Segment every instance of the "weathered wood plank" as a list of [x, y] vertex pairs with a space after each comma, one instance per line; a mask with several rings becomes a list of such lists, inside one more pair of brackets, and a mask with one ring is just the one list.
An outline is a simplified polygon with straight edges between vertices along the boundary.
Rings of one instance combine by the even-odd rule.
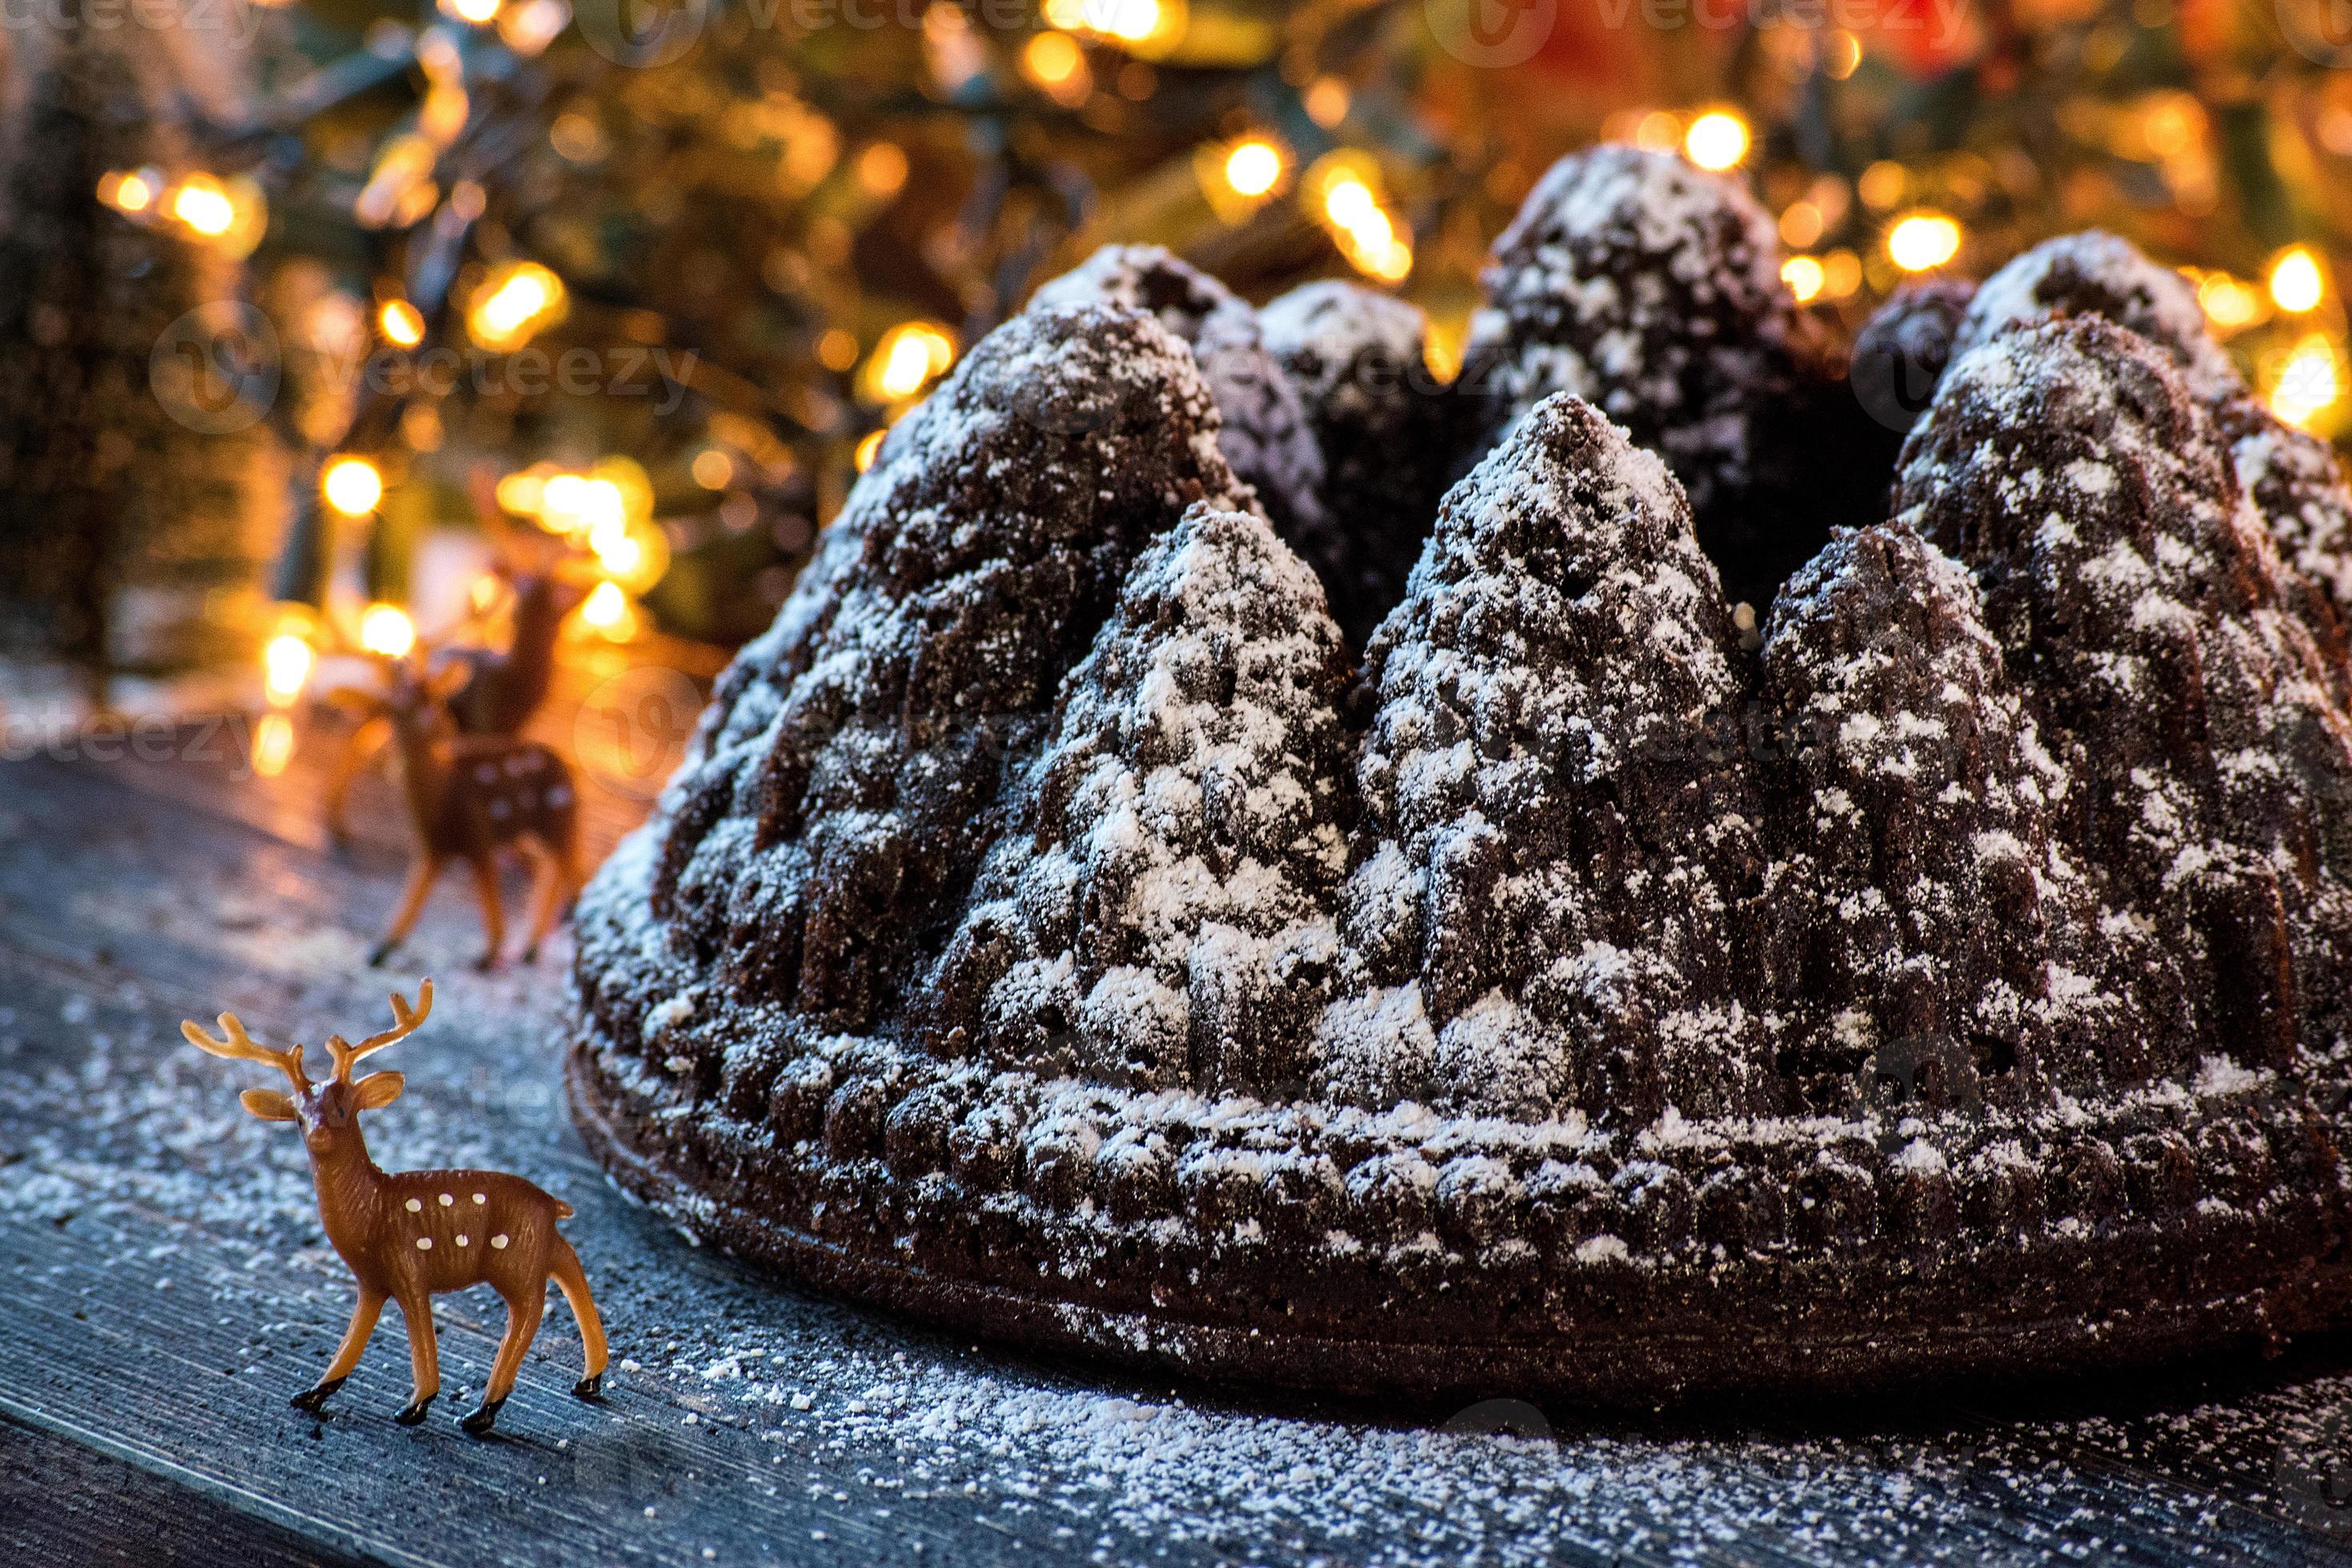
[[235, 1562], [254, 1568], [326, 1568], [353, 1561], [247, 1511], [212, 1500], [164, 1474], [152, 1473], [105, 1452], [88, 1433], [80, 1442], [0, 1419], [0, 1561], [17, 1563], [125, 1564], [129, 1568]]
[[[472, 913], [455, 889], [432, 909], [404, 966], [376, 973], [361, 963], [397, 866], [388, 837], [339, 857], [306, 830], [298, 777], [265, 782], [192, 761], [93, 763], [43, 759], [0, 769], [0, 1412], [39, 1436], [26, 1474], [72, 1476], [54, 1445], [91, 1455], [90, 1482], [133, 1519], [184, 1497], [188, 1518], [257, 1520], [237, 1553], [264, 1563], [281, 1547], [404, 1563], [953, 1561], [1758, 1563], [2116, 1561], [2352, 1563], [2352, 1347], [2311, 1345], [2283, 1364], [1955, 1405], [1722, 1413], [1704, 1423], [1568, 1425], [1550, 1441], [1436, 1435], [1445, 1413], [1303, 1404], [1273, 1415], [1224, 1394], [1144, 1386], [1118, 1373], [1042, 1367], [797, 1295], [692, 1246], [610, 1190], [572, 1138], [554, 1095], [560, 969], [474, 976]], [[405, 1342], [394, 1314], [323, 1422], [286, 1407], [330, 1355], [350, 1305], [349, 1279], [322, 1243], [296, 1139], [236, 1113], [239, 1073], [178, 1043], [175, 1020], [236, 1007], [263, 1037], [310, 1038], [377, 1019], [385, 990], [430, 972], [442, 988], [433, 1024], [397, 1048], [412, 1090], [370, 1124], [374, 1152], [389, 1166], [473, 1162], [513, 1169], [562, 1194], [620, 1358], [604, 1406], [570, 1399], [579, 1348], [568, 1314], [554, 1305], [492, 1443], [457, 1433], [463, 1385], [484, 1375], [501, 1321], [487, 1296], [446, 1297], [438, 1309], [447, 1394], [424, 1428], [391, 1423], [406, 1393]], [[87, 1508], [40, 1542], [104, 1551]]]

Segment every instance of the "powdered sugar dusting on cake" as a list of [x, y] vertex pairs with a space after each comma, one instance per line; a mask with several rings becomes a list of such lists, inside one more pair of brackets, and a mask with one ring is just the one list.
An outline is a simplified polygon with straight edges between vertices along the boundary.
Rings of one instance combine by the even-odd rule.
[[[2027, 1105], [2096, 1083], [2107, 1063], [2131, 1060], [2148, 1025], [2133, 1002], [2134, 970], [2153, 961], [2131, 931], [2105, 926], [2095, 888], [2060, 849], [2054, 826], [2076, 806], [2074, 779], [2045, 752], [1997, 642], [1983, 624], [1978, 586], [1962, 567], [1899, 522], [1842, 536], [1793, 581], [1775, 607], [1764, 649], [1768, 691], [1787, 743], [1785, 775], [1776, 792], [1786, 844], [1769, 887], [1768, 968], [1786, 1034], [1779, 1055], [1801, 1101], [1826, 1111], [1848, 1102], [1864, 1068], [1900, 1079], [1922, 1104], [1995, 1100]], [[2085, 970], [2105, 983], [2074, 984]]]
[[1028, 309], [1049, 310], [1102, 300], [1149, 312], [1192, 352], [1221, 414], [1220, 445], [1237, 476], [1251, 487], [1280, 532], [1320, 565], [1318, 546], [1331, 525], [1323, 507], [1324, 461], [1297, 390], [1265, 348], [1255, 310], [1222, 283], [1157, 245], [1105, 246], [1072, 270], [1041, 286]]
[[2322, 650], [2282, 597], [2283, 569], [2261, 517], [2242, 494], [2211, 416], [2159, 347], [2098, 317], [2009, 331], [1958, 361], [1907, 448], [1899, 501], [1904, 516], [1972, 567], [1985, 586], [1988, 620], [2013, 664], [2030, 669], [2045, 742], [2098, 805], [2076, 813], [2068, 852], [2108, 873], [2113, 902], [2154, 931], [2198, 1016], [2152, 1045], [2155, 1071], [2185, 1070], [2194, 1034], [2229, 1041], [2252, 1063], [2286, 1063], [2303, 1047], [2333, 1053], [2343, 1035], [2352, 926], [2342, 879], [2352, 867], [2352, 727], [2336, 703]]
[[2225, 352], [2210, 337], [2194, 287], [2177, 271], [2156, 262], [2122, 237], [2095, 228], [2046, 240], [2011, 259], [1978, 289], [1952, 350], [1957, 358], [2014, 325], [2037, 322], [2054, 313], [2098, 315], [2137, 332], [2170, 356], [2198, 396], [2211, 397], [2240, 390], [2243, 384]]
[[1255, 515], [1198, 508], [1140, 557], [1087, 658], [1067, 678], [1055, 721], [938, 973], [935, 1032], [957, 1031], [991, 1060], [1117, 1083], [1265, 1092], [1298, 1079], [1298, 1055], [1322, 1003], [1334, 953], [1330, 898], [1346, 863], [1344, 751], [1334, 702], [1343, 673], [1339, 640], [1314, 576]]
[[[1192, 359], [1150, 319], [1098, 305], [1006, 328], [903, 426], [775, 629], [746, 651], [652, 829], [617, 853], [583, 902], [577, 984], [591, 1037], [574, 1080], [634, 1173], [698, 1229], [901, 1301], [934, 1284], [1018, 1308], [1039, 1341], [1230, 1373], [1260, 1341], [1351, 1349], [1279, 1374], [1346, 1386], [1373, 1363], [1431, 1387], [1462, 1374], [1451, 1352], [1512, 1355], [1504, 1314], [1586, 1349], [1588, 1326], [1657, 1322], [1569, 1367], [1521, 1359], [1519, 1373], [1626, 1398], [1686, 1377], [1709, 1335], [1739, 1340], [1705, 1375], [1741, 1384], [1872, 1373], [1852, 1345], [1941, 1365], [1956, 1311], [2064, 1355], [2099, 1356], [2151, 1313], [2253, 1333], [2288, 1319], [2347, 1204], [2317, 1098], [2347, 1077], [2347, 723], [2328, 656], [2214, 423], [2169, 356], [2092, 313], [2000, 332], [1956, 363], [1908, 447], [1897, 520], [1844, 536], [1792, 585], [1759, 663], [1747, 655], [1668, 468], [1575, 398], [1545, 399], [1450, 499], [1349, 701], [1336, 692], [1337, 641], [1296, 561], [1245, 514]], [[1982, 1299], [1979, 1265], [2095, 1292], [2105, 1306], [2011, 1321]], [[2212, 1290], [2179, 1282], [2221, 1257], [2245, 1263]], [[1818, 1344], [1786, 1332], [1791, 1310], [1839, 1327]]]
[[1564, 158], [1547, 172], [1497, 241], [1482, 278], [1488, 301], [1474, 319], [1462, 385], [1512, 417], [1556, 390], [1584, 396], [1628, 428], [1636, 443], [1658, 450], [1684, 484], [1701, 520], [1751, 484], [1759, 454], [1758, 426], [1770, 401], [1788, 393], [1793, 305], [1780, 279], [1777, 235], [1770, 217], [1739, 184], [1672, 156], [1609, 145]]
[[1331, 595], [1332, 613], [1352, 647], [1361, 647], [1381, 618], [1403, 596], [1405, 583], [1459, 460], [1461, 411], [1432, 372], [1425, 356], [1426, 320], [1417, 306], [1355, 284], [1329, 279], [1305, 285], [1271, 301], [1260, 313], [1267, 345], [1301, 394], [1326, 464], [1323, 497], [1331, 529], [1326, 539], [1301, 542]]
[[1186, 352], [1149, 316], [1097, 305], [1028, 315], [985, 339], [917, 414], [902, 451], [859, 485], [803, 592], [721, 682], [719, 704], [652, 830], [666, 838], [656, 897], [705, 953], [726, 952], [739, 988], [841, 1021], [870, 1021], [909, 944], [938, 924], [987, 843], [983, 809], [1117, 591], [1127, 563], [1192, 500], [1234, 503], [1239, 488], [1216, 448], [1216, 414]]
[[[1730, 617], [1664, 465], [1585, 404], [1559, 395], [1543, 403], [1447, 500], [1406, 600], [1373, 639], [1369, 673], [1380, 703], [1359, 770], [1366, 807], [1366, 858], [1347, 892], [1343, 997], [1325, 1023], [1330, 1091], [1346, 1100], [1406, 1095], [1486, 1114], [1545, 1115], [1574, 1106], [1590, 1114], [1645, 1120], [1669, 1103], [1706, 1115], [1748, 1108], [1760, 1090], [1727, 963], [1741, 916], [1739, 879], [1756, 874], [1758, 809], [1737, 773], [1715, 768], [1703, 734], [1709, 713], [1741, 698]], [[1361, 1036], [1418, 1008], [1433, 1031], [1426, 1083], [1402, 1082]], [[1677, 1014], [1715, 1006], [1720, 1029], [1672, 1049]]]

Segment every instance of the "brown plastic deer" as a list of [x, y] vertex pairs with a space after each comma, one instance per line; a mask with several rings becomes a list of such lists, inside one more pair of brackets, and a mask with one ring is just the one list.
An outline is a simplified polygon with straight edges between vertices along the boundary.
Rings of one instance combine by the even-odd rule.
[[327, 1082], [313, 1084], [303, 1071], [301, 1044], [276, 1050], [252, 1040], [235, 1014], [219, 1015], [222, 1038], [213, 1038], [193, 1019], [182, 1023], [184, 1038], [214, 1056], [269, 1065], [286, 1073], [292, 1093], [249, 1088], [239, 1096], [243, 1107], [258, 1120], [299, 1122], [313, 1170], [320, 1210], [329, 1240], [356, 1279], [360, 1295], [342, 1342], [321, 1380], [291, 1402], [316, 1415], [359, 1363], [386, 1300], [398, 1304], [406, 1323], [415, 1381], [412, 1400], [394, 1418], [404, 1426], [421, 1423], [439, 1387], [432, 1295], [488, 1283], [506, 1300], [509, 1320], [481, 1404], [460, 1425], [476, 1436], [490, 1432], [540, 1324], [550, 1279], [562, 1290], [582, 1332], [585, 1364], [575, 1395], [596, 1398], [608, 1355], [601, 1321], [576, 1253], [554, 1227], [572, 1208], [519, 1176], [482, 1171], [449, 1170], [386, 1173], [370, 1159], [357, 1118], [394, 1100], [405, 1086], [400, 1072], [375, 1072], [353, 1081], [357, 1062], [414, 1032], [429, 1016], [434, 992], [426, 979], [413, 1010], [396, 992], [391, 997], [395, 1027], [351, 1045], [337, 1034], [325, 1042], [335, 1069]]
[[[486, 470], [477, 469], [470, 479], [474, 505], [494, 548], [493, 573], [507, 589], [508, 637], [503, 647], [477, 644], [436, 647], [426, 660], [435, 668], [461, 667], [469, 673], [447, 704], [451, 721], [460, 734], [500, 736], [517, 735], [546, 700], [552, 682], [555, 649], [562, 622], [586, 597], [593, 575], [587, 563], [566, 552], [561, 542], [507, 521]], [[323, 799], [326, 826], [338, 841], [347, 837], [346, 806], [353, 783], [385, 752], [393, 738], [390, 722], [380, 717], [362, 721], [347, 738], [329, 773]]]
[[477, 967], [495, 968], [505, 939], [497, 852], [510, 846], [535, 863], [534, 907], [523, 962], [532, 963], [560, 909], [577, 894], [582, 883], [575, 787], [564, 759], [544, 744], [514, 737], [456, 734], [446, 706], [469, 677], [463, 666], [422, 674], [408, 661], [394, 661], [381, 694], [341, 688], [331, 698], [389, 726], [397, 774], [415, 839], [409, 878], [392, 922], [369, 960], [382, 964], [408, 936], [442, 870], [455, 858], [469, 867], [485, 929], [486, 945]]

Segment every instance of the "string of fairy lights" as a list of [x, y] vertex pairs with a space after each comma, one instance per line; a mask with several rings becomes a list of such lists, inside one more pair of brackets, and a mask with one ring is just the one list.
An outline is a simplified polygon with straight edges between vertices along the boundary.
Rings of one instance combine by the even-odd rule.
[[[405, 46], [423, 87], [415, 112], [376, 147], [348, 204], [359, 229], [404, 239], [404, 274], [378, 279], [361, 329], [385, 350], [415, 357], [457, 340], [487, 355], [514, 355], [573, 317], [575, 298], [556, 257], [466, 252], [487, 205], [482, 105], [572, 26], [568, 0], [436, 0], [439, 14]], [[1288, 109], [1273, 114], [1263, 100], [1190, 146], [1192, 193], [1213, 223], [1238, 234], [1276, 215], [1320, 233], [1333, 259], [1372, 284], [1411, 291], [1431, 309], [1433, 370], [1452, 374], [1470, 308], [1458, 231], [1395, 150], [1366, 133], [1371, 85], [1291, 46], [1279, 55]], [[1853, 320], [1903, 280], [1972, 264], [1969, 206], [1918, 157], [1877, 159], [1851, 175], [1805, 167], [1759, 127], [1741, 104], [1626, 110], [1599, 121], [1600, 137], [1677, 154], [1706, 171], [1748, 174], [1772, 206], [1789, 256], [1780, 274], [1794, 300]], [[919, 17], [923, 57], [940, 103], [992, 73], [1089, 125], [1150, 100], [1192, 33], [1213, 23], [1180, 0], [1046, 0], [1025, 35], [987, 35], [950, 0], [937, 0]], [[595, 578], [567, 633], [625, 643], [648, 629], [641, 601], [670, 566], [677, 538], [656, 514], [656, 487], [638, 462], [617, 454], [584, 463], [522, 463], [496, 478], [497, 506], [569, 548]], [[2273, 411], [2296, 426], [2334, 436], [2347, 410], [2343, 303], [2322, 250], [2302, 241], [2279, 247], [2258, 271], [2186, 268], [2217, 338], [2255, 345], [2249, 368]], [[856, 469], [870, 463], [886, 430], [947, 374], [985, 320], [913, 315], [862, 331], [837, 321], [811, 333], [807, 356], [866, 411], [852, 453]], [[330, 595], [320, 603], [287, 602], [260, 654], [268, 720], [257, 734], [256, 766], [281, 768], [293, 741], [288, 722], [327, 651], [352, 647], [397, 658], [416, 647], [420, 633], [412, 605]], [[432, 409], [362, 407], [300, 435], [310, 449], [297, 506], [340, 528], [345, 551], [385, 506], [389, 468], [438, 435]], [[752, 132], [777, 145], [776, 202], [794, 203], [838, 175], [871, 213], [907, 189], [909, 151], [886, 133], [858, 147], [805, 97], [773, 89], [743, 109]], [[250, 255], [269, 229], [269, 199], [257, 176], [141, 168], [107, 174], [97, 196], [129, 221], [158, 225], [237, 258]], [[736, 436], [708, 440], [688, 464], [693, 482], [735, 507], [750, 449], [774, 437], [742, 410], [714, 417]], [[604, 132], [575, 110], [528, 128], [574, 165], [600, 156]], [[1842, 82], [1864, 63], [1865, 41], [1840, 29], [1807, 34], [1811, 71]], [[2200, 122], [2172, 99], [2154, 102], [2143, 136], [2168, 157]], [[838, 266], [851, 241], [815, 220], [803, 266]], [[1508, 205], [1535, 171], [1524, 168], [1478, 186], [1481, 200]], [[1443, 243], [1442, 277], [1424, 279], [1422, 247]], [[477, 612], [496, 594], [488, 579], [472, 589]], [[1424, 166], [1446, 155], [1433, 140], [1419, 153]]]

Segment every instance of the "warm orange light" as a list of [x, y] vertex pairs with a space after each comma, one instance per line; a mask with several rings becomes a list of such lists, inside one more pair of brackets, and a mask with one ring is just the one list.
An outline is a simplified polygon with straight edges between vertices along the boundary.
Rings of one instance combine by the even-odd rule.
[[289, 630], [271, 637], [264, 648], [264, 682], [267, 698], [273, 706], [287, 707], [300, 694], [314, 665], [314, 652], [308, 639], [299, 632]]
[[2217, 272], [2202, 277], [2198, 285], [2199, 301], [2210, 324], [2219, 332], [2226, 333], [2242, 330], [2261, 319], [2265, 304], [2260, 292], [2226, 272]]
[[1236, 143], [1226, 156], [1223, 166], [1223, 180], [1235, 193], [1247, 197], [1261, 197], [1273, 191], [1284, 173], [1285, 162], [1281, 151], [1268, 140], [1252, 137]]
[[532, 261], [515, 261], [498, 268], [474, 294], [467, 314], [468, 331], [482, 348], [494, 352], [509, 352], [528, 342], [541, 329], [560, 319], [567, 305], [563, 282], [550, 268]]
[[383, 475], [374, 463], [362, 457], [346, 454], [331, 459], [322, 468], [320, 481], [321, 495], [329, 506], [342, 515], [355, 518], [366, 515], [380, 503], [383, 491]]
[[236, 207], [221, 182], [207, 174], [190, 174], [169, 195], [169, 215], [194, 231], [209, 238], [226, 235], [236, 222]]
[[1745, 159], [1751, 144], [1750, 132], [1745, 121], [1730, 110], [1717, 110], [1699, 114], [1688, 126], [1682, 140], [1685, 155], [1700, 168], [1720, 173], [1737, 166]]
[[2325, 298], [2325, 279], [2316, 256], [2306, 247], [2297, 245], [2281, 253], [2274, 260], [2268, 274], [2268, 290], [2277, 308], [2291, 314], [2303, 314], [2316, 309]]
[[383, 302], [378, 310], [377, 321], [379, 330], [386, 341], [398, 347], [414, 348], [423, 341], [425, 322], [415, 306], [404, 299], [395, 298]]
[[500, 8], [500, 0], [439, 0], [440, 9], [453, 18], [477, 26], [486, 25], [495, 20]]
[[1311, 82], [1301, 101], [1309, 118], [1318, 125], [1327, 130], [1336, 129], [1345, 121], [1351, 107], [1352, 96], [1346, 82], [1335, 76], [1323, 76]]
[[1949, 262], [1958, 251], [1962, 236], [1958, 222], [1944, 214], [1925, 211], [1909, 214], [1897, 220], [1887, 232], [1887, 254], [1895, 266], [1908, 273], [1932, 269]]
[[581, 606], [579, 616], [584, 625], [611, 640], [625, 641], [635, 634], [636, 617], [632, 603], [616, 583], [607, 580], [598, 584]]
[[1826, 231], [1826, 217], [1820, 205], [1809, 200], [1801, 200], [1792, 204], [1781, 214], [1778, 226], [1783, 243], [1800, 249], [1817, 244]]
[[1825, 269], [1818, 259], [1808, 255], [1797, 255], [1785, 261], [1780, 270], [1780, 277], [1798, 304], [1809, 303], [1822, 293], [1826, 279]]
[[619, 486], [612, 479], [561, 472], [548, 478], [542, 485], [536, 512], [542, 526], [552, 531], [574, 535], [584, 541], [601, 529], [607, 530], [625, 526], [627, 519], [626, 500]]
[[135, 215], [146, 212], [155, 203], [159, 186], [157, 177], [150, 171], [117, 171], [103, 175], [98, 184], [97, 195], [102, 204], [127, 214]]
[[716, 491], [725, 489], [733, 478], [734, 464], [726, 452], [715, 447], [708, 447], [696, 455], [690, 465], [690, 474], [697, 484], [704, 489]]
[[1635, 145], [1647, 152], [1666, 153], [1673, 151], [1681, 142], [1682, 129], [1679, 120], [1668, 110], [1653, 110], [1642, 116], [1635, 125], [1633, 138]]
[[858, 157], [856, 166], [856, 177], [861, 187], [867, 195], [878, 200], [894, 197], [905, 184], [909, 174], [908, 159], [904, 150], [893, 142], [880, 142], [868, 146]]
[[1160, 58], [1174, 48], [1181, 37], [1186, 22], [1184, 0], [1046, 0], [1044, 9], [1045, 19], [1054, 26], [1069, 31], [1086, 33], [1118, 44], [1129, 51], [1146, 58]]
[[283, 773], [290, 759], [294, 744], [294, 733], [290, 721], [284, 713], [269, 712], [261, 716], [253, 731], [250, 757], [254, 772], [265, 777], [276, 777]]
[[506, 511], [518, 517], [535, 517], [541, 512], [550, 473], [542, 467], [509, 474], [501, 478], [496, 484], [495, 498], [499, 507]]
[[360, 630], [361, 644], [367, 651], [389, 658], [403, 658], [415, 647], [416, 637], [415, 624], [407, 613], [395, 605], [379, 601], [370, 605], [362, 614]]
[[1024, 47], [1022, 60], [1024, 72], [1035, 84], [1050, 90], [1066, 86], [1084, 68], [1084, 58], [1077, 43], [1066, 33], [1050, 30], [1035, 34]]
[[916, 395], [935, 377], [944, 373], [953, 363], [956, 343], [944, 328], [934, 323], [918, 321], [900, 324], [885, 334], [867, 361], [862, 382], [869, 399], [878, 402], [898, 402]]
[[853, 454], [854, 468], [860, 473], [868, 471], [887, 435], [887, 430], [877, 429], [870, 432], [859, 440]]
[[2336, 345], [2324, 334], [2314, 332], [2302, 337], [2280, 366], [2267, 401], [2273, 414], [2288, 424], [2308, 429], [2321, 423], [2322, 417], [2344, 401], [2346, 371]]
[[1381, 281], [1397, 282], [1408, 276], [1412, 265], [1412, 247], [1375, 189], [1376, 170], [1362, 155], [1342, 153], [1327, 155], [1309, 174], [1308, 187], [1318, 216], [1325, 222], [1340, 251], [1357, 269]]

